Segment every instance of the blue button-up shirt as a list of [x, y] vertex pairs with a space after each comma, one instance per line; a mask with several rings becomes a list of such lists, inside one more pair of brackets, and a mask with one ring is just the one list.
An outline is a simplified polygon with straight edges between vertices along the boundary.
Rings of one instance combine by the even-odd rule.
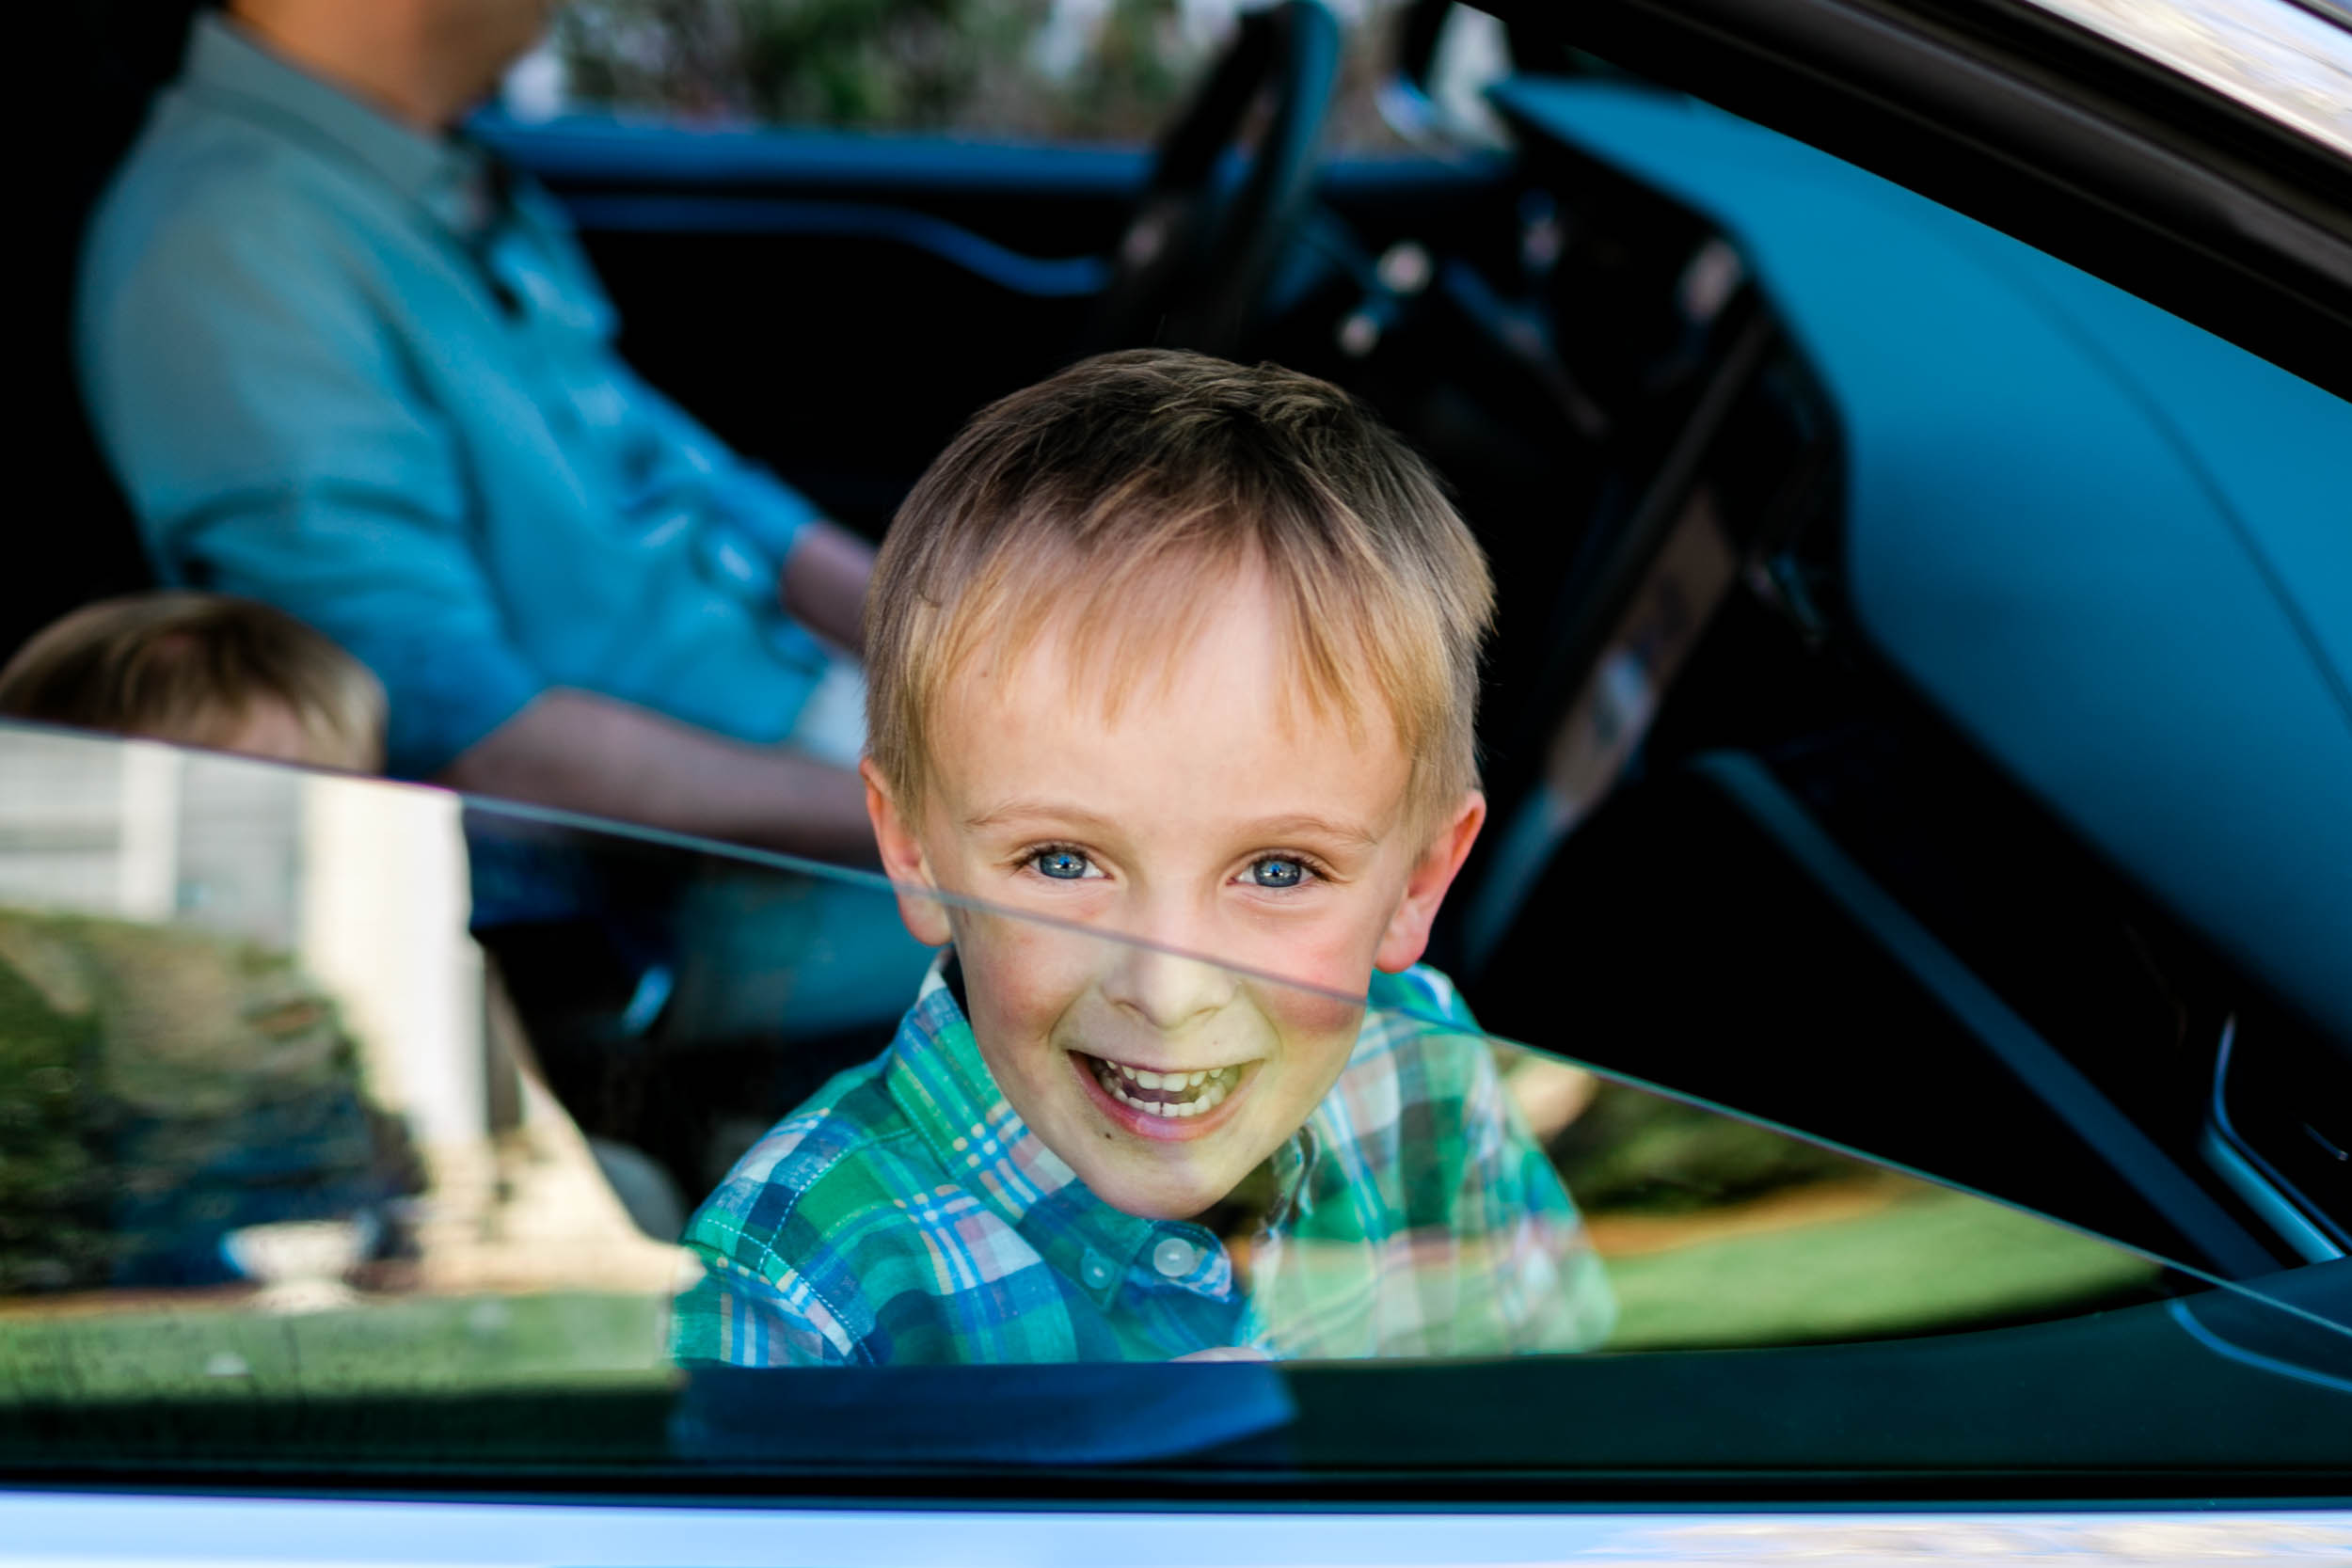
[[223, 20], [199, 18], [182, 76], [165, 94], [96, 215], [84, 254], [76, 323], [78, 361], [90, 410], [163, 579], [264, 598], [319, 627], [373, 668], [390, 695], [390, 767], [410, 777], [432, 774], [551, 685], [598, 690], [749, 741], [783, 738], [825, 665], [824, 650], [780, 610], [779, 569], [810, 506], [640, 381], [613, 352], [614, 316], [553, 200], [461, 139], [423, 136], [269, 54]]

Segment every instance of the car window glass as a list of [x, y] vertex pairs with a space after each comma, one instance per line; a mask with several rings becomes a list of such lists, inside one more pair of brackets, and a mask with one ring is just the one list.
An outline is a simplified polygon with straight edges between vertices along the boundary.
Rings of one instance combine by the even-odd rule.
[[2035, 0], [2046, 8], [2137, 51], [2341, 151], [2352, 152], [2352, 107], [2347, 107], [2346, 90], [2352, 84], [2352, 17], [2327, 0], [2304, 7], [2290, 0], [2195, 0], [2155, 8], [2104, 0]]
[[[1233, 0], [1190, 0], [1180, 6], [1146, 0], [956, 0], [946, 5], [883, 0], [813, 8], [770, 0], [582, 0], [559, 11], [550, 39], [509, 73], [501, 106], [521, 119], [596, 112], [712, 128], [764, 124], [899, 130], [1058, 142], [1147, 143], [1174, 119], [1187, 93], [1231, 37], [1242, 6]], [[1333, 146], [1396, 151], [1404, 147], [1377, 101], [1403, 0], [1361, 0], [1335, 8], [1346, 29], [1347, 52], [1328, 133]]]
[[[1370, 996], [1123, 939], [1040, 913], [957, 903], [957, 959], [888, 988], [839, 936], [898, 903], [877, 879], [412, 789], [139, 743], [7, 729], [0, 912], [0, 1463], [179, 1465], [614, 1463], [734, 1466], [1081, 1459], [1201, 1452], [1293, 1428], [1305, 1469], [1361, 1448], [1406, 1385], [1327, 1379], [1317, 1368], [1525, 1366], [1528, 1377], [1677, 1377], [1725, 1352], [1957, 1358], [2087, 1335], [2095, 1348], [2135, 1331], [2307, 1402], [2348, 1391], [2341, 1269], [2233, 1284], [1573, 1058], [1573, 1010], [1553, 1037], [1499, 1040], [1434, 971], [1375, 978]], [[987, 1381], [990, 1369], [1170, 1366], [1197, 1382]], [[696, 907], [790, 938], [706, 956], [678, 942]], [[1561, 1445], [1472, 1387], [1450, 1394], [1489, 1444]], [[1218, 1167], [1218, 1116], [1260, 1117], [1271, 1150], [1260, 1164]], [[1664, 1386], [1640, 1396], [1652, 1445], [1680, 1443]], [[1768, 1360], [1808, 1390], [1827, 1398], [1834, 1368]], [[1422, 1438], [1391, 1433], [1391, 1463], [1438, 1463]], [[807, 1409], [787, 1420], [763, 1377], [787, 1377]], [[2304, 1429], [2254, 1401], [2274, 1444]]]

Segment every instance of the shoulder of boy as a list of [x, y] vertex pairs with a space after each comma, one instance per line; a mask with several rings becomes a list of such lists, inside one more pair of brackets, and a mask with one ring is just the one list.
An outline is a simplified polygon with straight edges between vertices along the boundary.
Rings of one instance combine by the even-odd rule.
[[1423, 1021], [1471, 1033], [1481, 1032], [1473, 1014], [1450, 977], [1431, 965], [1418, 964], [1395, 974], [1375, 971], [1367, 995], [1368, 1005], [1375, 1009], [1398, 1010]]

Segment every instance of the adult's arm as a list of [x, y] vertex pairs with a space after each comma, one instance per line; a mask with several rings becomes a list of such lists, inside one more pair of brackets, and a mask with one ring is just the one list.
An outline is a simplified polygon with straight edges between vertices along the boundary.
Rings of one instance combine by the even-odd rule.
[[462, 454], [436, 409], [416, 392], [405, 344], [373, 313], [327, 218], [262, 195], [227, 213], [183, 207], [128, 248], [97, 256], [78, 321], [85, 391], [164, 578], [267, 600], [318, 627], [375, 670], [390, 695], [393, 770], [675, 829], [818, 852], [867, 846], [861, 794], [851, 775], [720, 738], [629, 706], [575, 692], [547, 702], [548, 683], [508, 636], [496, 594], [473, 551]]
[[437, 781], [468, 792], [515, 799], [836, 862], [871, 863], [877, 856], [858, 775], [780, 751], [734, 741], [633, 705], [574, 689], [547, 689], [441, 770]]
[[[843, 649], [862, 648], [864, 601], [875, 560], [872, 545], [818, 514], [815, 506], [761, 465], [740, 456], [667, 396], [623, 366], [614, 374], [624, 423], [611, 435], [628, 450], [631, 466], [649, 488], [689, 485], [723, 509], [774, 565], [779, 598], [786, 611], [809, 630]], [[574, 283], [585, 292], [596, 287], [582, 260]]]
[[876, 556], [873, 547], [861, 538], [817, 514], [812, 504], [764, 468], [734, 452], [672, 401], [631, 372], [617, 379], [628, 425], [617, 437], [631, 444], [636, 466], [651, 484], [692, 484], [723, 507], [776, 565], [779, 598], [787, 613], [808, 629], [844, 649], [862, 648], [864, 601]]
[[365, 244], [336, 230], [337, 217], [268, 182], [219, 181], [166, 200], [145, 231], [119, 232], [103, 214], [85, 267], [77, 325], [84, 393], [162, 580], [262, 599], [316, 626], [374, 670], [390, 697], [389, 769], [404, 776], [427, 776], [525, 706], [548, 683], [515, 643], [473, 547], [466, 469], [454, 436], [405, 359], [412, 348], [371, 302], [389, 282], [368, 276]]
[[828, 521], [817, 520], [802, 528], [785, 562], [781, 579], [781, 597], [787, 611], [809, 629], [847, 649], [862, 649], [865, 597], [875, 562], [875, 550], [865, 540]]

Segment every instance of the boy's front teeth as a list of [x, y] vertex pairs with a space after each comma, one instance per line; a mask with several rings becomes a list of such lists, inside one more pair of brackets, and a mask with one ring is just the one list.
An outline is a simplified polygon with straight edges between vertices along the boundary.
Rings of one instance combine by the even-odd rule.
[[1093, 1066], [1098, 1080], [1112, 1097], [1140, 1111], [1167, 1117], [1187, 1117], [1206, 1113], [1221, 1101], [1238, 1083], [1240, 1067], [1164, 1073], [1096, 1057]]

